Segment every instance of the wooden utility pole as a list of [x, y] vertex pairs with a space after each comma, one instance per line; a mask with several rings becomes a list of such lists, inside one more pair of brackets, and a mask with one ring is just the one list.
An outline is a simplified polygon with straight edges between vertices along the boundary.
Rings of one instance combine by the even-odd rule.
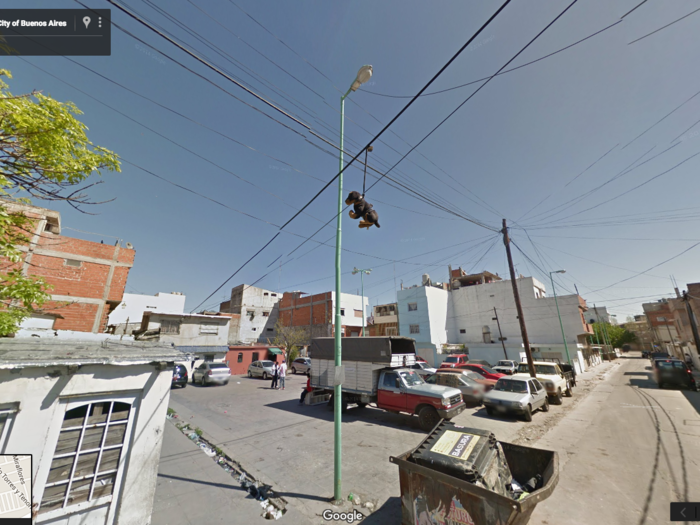
[[683, 291], [683, 300], [685, 301], [688, 315], [690, 322], [697, 353], [700, 353], [700, 334], [698, 333], [698, 329], [695, 318], [694, 313], [690, 304], [689, 297], [687, 291]]
[[506, 250], [513, 291], [514, 299], [516, 306], [526, 357], [531, 376], [536, 377], [535, 369], [534, 365], [528, 336], [527, 332], [518, 288], [513, 263], [510, 247], [510, 243], [506, 221], [506, 219], [503, 219], [503, 228], [501, 232], [503, 235], [503, 239]]
[[499, 332], [499, 338], [502, 344], [503, 349], [504, 353], [504, 357], [507, 361], [508, 357], [500, 325], [500, 322], [497, 313], [496, 307], [494, 307], [494, 312], [495, 316], [492, 320], [496, 320]]

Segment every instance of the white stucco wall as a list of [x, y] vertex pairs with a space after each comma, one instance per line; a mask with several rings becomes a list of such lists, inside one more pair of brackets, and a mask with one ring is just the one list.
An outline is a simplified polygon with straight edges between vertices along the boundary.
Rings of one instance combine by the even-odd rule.
[[[228, 344], [230, 317], [218, 316], [188, 315], [184, 313], [181, 317], [165, 316], [160, 316], [157, 314], [152, 314], [149, 321], [148, 330], [155, 330], [159, 328], [162, 320], [181, 320], [180, 334], [160, 334], [159, 341], [163, 343], [171, 343], [177, 346], [225, 346]], [[200, 328], [202, 324], [214, 324], [218, 326], [218, 334], [204, 334], [200, 333]]]
[[[443, 289], [432, 287], [419, 286], [414, 288], [399, 290], [397, 294], [400, 332], [401, 335], [414, 338], [417, 343], [429, 343], [437, 348], [448, 342], [447, 321], [448, 310], [449, 292]], [[410, 334], [410, 325], [419, 325], [419, 334]], [[417, 309], [410, 312], [408, 308], [409, 303], [416, 303]]]
[[[360, 295], [342, 293], [340, 303], [341, 309], [345, 309], [345, 314], [342, 318], [342, 323], [344, 326], [357, 327], [361, 327], [363, 323], [363, 317], [355, 317], [355, 310], [360, 310], [365, 317], [368, 310], [368, 299], [365, 295], [363, 302], [363, 297]], [[331, 292], [331, 296], [333, 303], [333, 311], [335, 311], [335, 292]]]
[[[236, 313], [240, 310], [240, 320], [236, 331], [232, 331], [229, 338], [231, 343], [245, 343], [264, 342], [275, 337], [274, 327], [279, 316], [278, 304], [283, 294], [248, 285], [243, 285], [232, 289], [231, 304], [236, 301]], [[252, 319], [249, 312], [253, 312]]]
[[145, 295], [124, 293], [122, 301], [109, 316], [108, 325], [116, 325], [126, 323], [128, 318], [129, 324], [141, 322], [144, 311], [162, 312], [167, 313], [183, 313], [184, 311], [186, 296], [181, 294], [163, 293], [158, 293], [154, 295]]
[[[67, 368], [62, 366], [16, 370], [0, 370], [0, 401], [4, 404], [17, 402], [19, 406], [4, 454], [33, 454], [33, 502], [41, 501], [65, 409], [62, 400], [84, 400], [89, 402], [99, 395], [114, 396], [128, 392], [135, 395], [128, 453], [120, 458], [120, 468], [124, 469], [121, 485], [121, 495], [113, 495], [117, 503], [112, 510], [115, 520], [106, 522], [124, 525], [142, 525], [150, 522], [166, 412], [169, 401], [172, 369], [157, 370], [151, 365], [124, 366], [86, 365], [73, 375], [67, 375]], [[72, 515], [76, 523], [95, 523], [86, 510], [80, 515]], [[57, 377], [48, 377], [49, 372], [61, 372]], [[43, 523], [40, 514], [36, 523]]]

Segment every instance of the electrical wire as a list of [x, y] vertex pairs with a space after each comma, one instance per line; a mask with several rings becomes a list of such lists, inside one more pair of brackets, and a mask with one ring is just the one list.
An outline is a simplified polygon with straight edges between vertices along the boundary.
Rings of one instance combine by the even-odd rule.
[[686, 18], [699, 11], [700, 11], [700, 8], [697, 9], [670, 23], [637, 39], [632, 41], [627, 45], [630, 45], [659, 32], [666, 28]]
[[632, 9], [626, 13], [622, 16], [619, 18], [623, 19], [633, 12], [638, 8], [648, 1], [649, 0], [643, 0], [642, 2], [637, 5]]

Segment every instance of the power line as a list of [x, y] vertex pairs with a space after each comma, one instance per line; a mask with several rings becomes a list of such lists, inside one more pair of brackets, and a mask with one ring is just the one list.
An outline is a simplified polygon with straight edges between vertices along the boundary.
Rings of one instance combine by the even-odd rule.
[[642, 6], [643, 4], [647, 2], [647, 0], [643, 0], [642, 2], [637, 5], [632, 9], [626, 13], [622, 16], [621, 15], [621, 20], [628, 16], [630, 14], [638, 8]]
[[635, 40], [634, 40], [627, 45], [633, 44], [666, 28], [686, 18], [699, 11], [700, 11], [700, 8], [697, 9], [670, 23]]
[[[622, 19], [586, 37], [560, 49], [534, 60], [513, 68], [497, 73], [496, 77], [517, 70], [535, 63], [550, 57], [577, 45], [621, 23]], [[436, 95], [469, 86], [491, 78], [492, 77], [486, 77], [463, 84], [442, 90], [423, 94], [422, 96]], [[410, 98], [410, 96], [395, 95], [391, 95], [374, 92], [364, 89], [362, 89], [363, 92], [383, 97], [401, 99]]]

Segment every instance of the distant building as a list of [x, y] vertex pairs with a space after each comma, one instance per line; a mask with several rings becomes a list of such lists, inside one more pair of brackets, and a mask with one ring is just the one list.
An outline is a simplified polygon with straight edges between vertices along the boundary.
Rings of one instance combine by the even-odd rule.
[[153, 507], [159, 461], [174, 364], [182, 354], [172, 347], [149, 343], [137, 343], [125, 341], [48, 340], [31, 338], [25, 339], [0, 339], [0, 453], [5, 454], [32, 454], [32, 472], [24, 474], [33, 480], [33, 501], [38, 507], [34, 523], [139, 524], [149, 523]]
[[140, 328], [143, 315], [145, 311], [183, 314], [185, 309], [186, 296], [179, 292], [167, 293], [160, 292], [154, 295], [147, 295], [124, 293], [122, 300], [110, 314], [108, 324], [108, 332], [116, 334], [125, 334], [130, 335], [132, 331]]
[[617, 325], [617, 320], [610, 314], [605, 306], [591, 305], [588, 309], [586, 316], [587, 322], [592, 325], [597, 322], [610, 324]]
[[651, 329], [654, 335], [654, 341], [673, 356], [679, 353], [675, 350], [680, 344], [682, 340], [679, 327], [674, 316], [672, 305], [672, 300], [666, 299], [662, 299], [652, 303], [644, 303], [642, 307], [647, 317]]
[[[333, 336], [335, 328], [335, 292], [329, 292], [312, 295], [307, 295], [302, 292], [285, 292], [279, 304], [279, 317], [284, 327], [300, 327], [306, 330], [310, 340], [316, 337], [326, 337]], [[364, 313], [367, 309], [368, 299], [357, 295], [342, 293], [340, 301], [341, 317], [342, 321], [341, 332], [344, 337], [357, 337], [361, 335]]]
[[275, 338], [275, 327], [279, 314], [278, 304], [281, 298], [281, 294], [249, 285], [243, 284], [231, 289], [231, 299], [220, 304], [220, 311], [236, 314], [232, 321], [229, 337], [230, 344], [240, 344], [265, 343]]
[[653, 331], [651, 329], [648, 321], [646, 315], [634, 315], [634, 321], [629, 321], [621, 325], [625, 329], [635, 335], [636, 339], [636, 343], [629, 345], [634, 349], [641, 351], [649, 351], [653, 350], [653, 345], [655, 338]]
[[373, 307], [372, 315], [368, 321], [369, 336], [396, 336], [400, 335], [399, 331], [398, 308], [397, 302], [383, 305], [377, 305]]
[[1, 206], [9, 212], [25, 214], [32, 222], [32, 230], [28, 235], [30, 244], [20, 247], [25, 256], [19, 264], [8, 264], [6, 270], [14, 266], [20, 268], [24, 275], [42, 277], [52, 286], [51, 298], [26, 326], [40, 324], [44, 327], [57, 329], [96, 333], [105, 331], [108, 315], [122, 300], [129, 271], [134, 264], [135, 251], [130, 243], [110, 245], [73, 238], [61, 235], [61, 218], [59, 212], [34, 206], [7, 202], [3, 202]]
[[248, 372], [248, 368], [251, 363], [260, 360], [269, 360], [281, 363], [284, 359], [284, 353], [280, 348], [259, 344], [251, 345], [233, 345], [228, 348], [228, 352], [225, 357], [225, 360], [229, 366], [232, 375], [246, 375]]

